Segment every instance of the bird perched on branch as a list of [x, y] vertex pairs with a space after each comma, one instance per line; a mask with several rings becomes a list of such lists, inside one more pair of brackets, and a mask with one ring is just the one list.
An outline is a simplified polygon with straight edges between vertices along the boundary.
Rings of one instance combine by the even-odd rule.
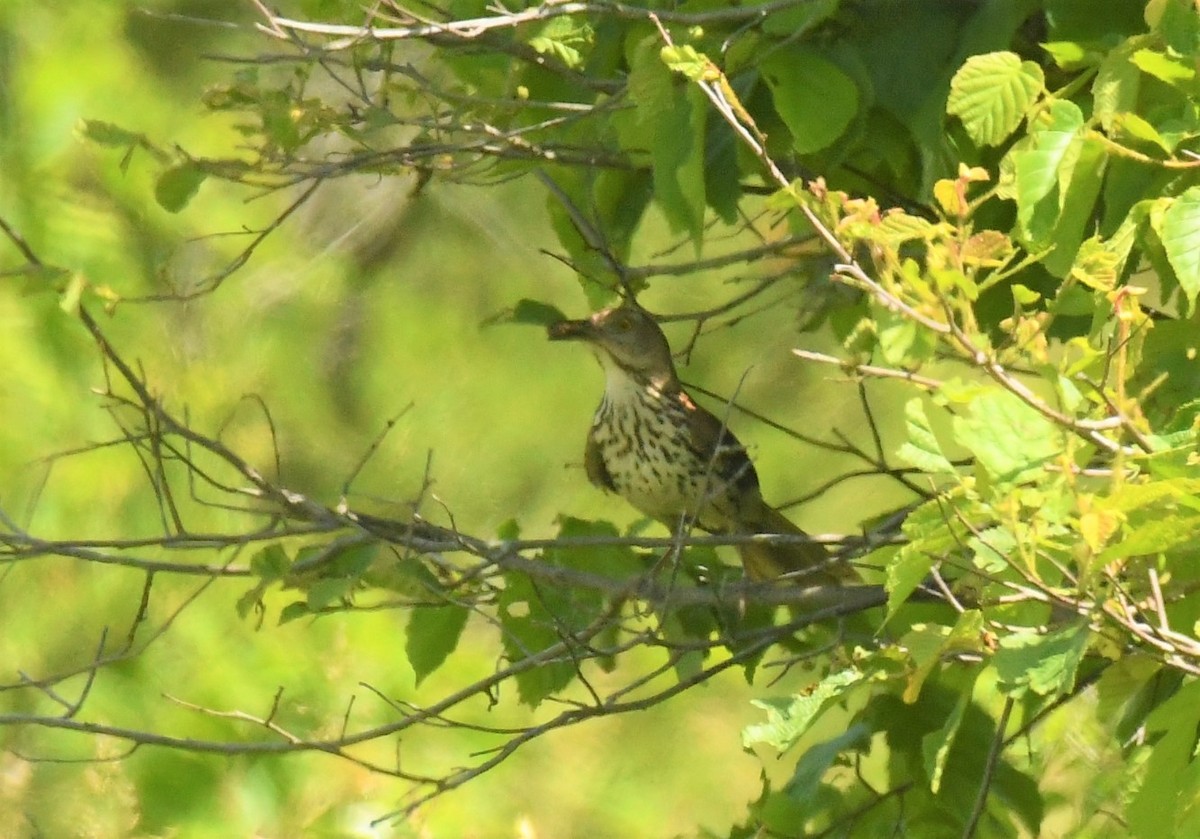
[[[593, 420], [585, 450], [585, 467], [591, 482], [618, 494], [643, 513], [674, 530], [693, 525], [714, 534], [805, 534], [762, 498], [756, 471], [744, 448], [721, 420], [697, 404], [683, 389], [677, 375], [666, 338], [654, 319], [636, 304], [628, 303], [600, 311], [587, 319], [558, 321], [549, 327], [550, 340], [580, 340], [591, 345], [605, 373], [605, 392]], [[750, 542], [737, 546], [748, 578], [765, 581], [789, 572], [814, 571], [797, 578], [813, 584], [831, 582], [838, 576], [826, 566], [827, 550], [817, 542], [778, 543]]]

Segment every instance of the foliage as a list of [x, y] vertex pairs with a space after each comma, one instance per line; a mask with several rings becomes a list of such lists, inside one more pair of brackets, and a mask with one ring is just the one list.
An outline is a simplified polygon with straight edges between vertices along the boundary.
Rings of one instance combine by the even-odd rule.
[[[120, 288], [50, 264], [7, 223], [16, 272], [57, 287], [64, 315], [82, 318], [108, 374], [102, 391], [121, 436], [145, 466], [162, 534], [123, 533], [98, 543], [67, 531], [44, 539], [7, 520], [5, 559], [115, 564], [145, 574], [128, 646], [6, 687], [19, 700], [0, 722], [21, 732], [64, 728], [123, 742], [246, 755], [316, 750], [408, 784], [399, 818], [497, 768], [527, 744], [558, 730], [655, 706], [735, 669], [756, 687], [761, 718], [742, 732], [745, 749], [785, 755], [784, 776], [764, 775], [762, 793], [728, 835], [1187, 836], [1200, 830], [1196, 740], [1200, 667], [1195, 342], [1200, 265], [1200, 17], [1186, 0], [1099, 4], [1087, 0], [951, 3], [929, 0], [798, 0], [754, 5], [694, 3], [664, 9], [557, 1], [504, 10], [457, 1], [439, 19], [384, 3], [366, 29], [339, 3], [258, 22], [283, 53], [243, 66], [203, 97], [212, 119], [232, 117], [240, 149], [205, 156], [102, 119], [83, 124], [84, 137], [154, 172], [153, 198], [166, 212], [186, 215], [206, 191], [227, 183], [287, 195], [277, 216], [219, 271], [181, 283], [160, 275], [150, 289]], [[805, 329], [835, 337], [839, 355], [800, 352], [802, 359], [835, 363], [860, 391], [870, 446], [818, 434], [815, 443], [860, 463], [831, 477], [826, 489], [867, 472], [903, 498], [893, 513], [832, 541], [864, 583], [843, 589], [743, 582], [714, 549], [737, 540], [682, 533], [658, 538], [604, 519], [559, 515], [554, 533], [524, 538], [516, 518], [488, 533], [458, 516], [427, 517], [427, 481], [407, 514], [359, 500], [347, 480], [340, 501], [292, 489], [280, 474], [171, 405], [90, 312], [219, 297], [260, 245], [337, 178], [413, 175], [417, 191], [452, 182], [483, 190], [522, 176], [542, 189], [560, 249], [593, 306], [713, 274], [741, 285], [708, 293], [701, 308], [675, 314], [702, 332], [780, 305], [799, 309]], [[90, 681], [128, 655], [161, 575], [238, 582], [243, 621], [347, 620], [366, 609], [396, 609], [407, 618], [404, 652], [419, 684], [431, 682], [478, 637], [497, 645], [492, 667], [421, 705], [375, 690], [382, 716], [333, 728], [268, 713], [235, 712], [260, 730], [220, 728], [183, 737], [87, 718]], [[479, 728], [465, 716], [479, 697], [529, 706], [524, 724], [488, 727], [499, 743], [431, 773], [365, 749], [425, 730]], [[557, 306], [512, 294], [508, 322], [553, 321]], [[887, 386], [903, 388], [894, 424], [881, 422], [872, 401]], [[674, 238], [669, 257], [644, 258], [657, 223]], [[1100, 758], [1089, 762], [1057, 736], [1065, 725]], [[59, 685], [88, 673], [78, 701], [63, 703]], [[149, 544], [168, 558], [134, 556]]]

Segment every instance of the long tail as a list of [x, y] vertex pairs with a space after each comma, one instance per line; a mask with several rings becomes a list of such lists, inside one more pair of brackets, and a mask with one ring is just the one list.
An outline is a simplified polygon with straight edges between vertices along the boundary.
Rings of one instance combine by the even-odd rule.
[[[797, 583], [804, 585], [835, 584], [845, 577], [836, 570], [828, 566], [828, 552], [824, 546], [815, 542], [789, 544], [751, 543], [737, 546], [748, 578], [758, 581], [774, 579], [785, 574], [794, 574]], [[807, 535], [781, 513], [764, 502], [750, 520], [741, 522], [742, 532], [792, 535]]]

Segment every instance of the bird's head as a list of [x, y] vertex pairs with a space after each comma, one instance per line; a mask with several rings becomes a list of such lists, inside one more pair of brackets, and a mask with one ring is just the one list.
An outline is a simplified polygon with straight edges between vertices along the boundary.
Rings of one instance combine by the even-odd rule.
[[580, 340], [589, 343], [594, 349], [606, 373], [622, 371], [634, 378], [661, 384], [676, 377], [668, 341], [655, 321], [641, 308], [631, 303], [625, 303], [620, 306], [602, 310], [584, 320], [565, 320], [552, 324], [548, 329], [550, 340]]

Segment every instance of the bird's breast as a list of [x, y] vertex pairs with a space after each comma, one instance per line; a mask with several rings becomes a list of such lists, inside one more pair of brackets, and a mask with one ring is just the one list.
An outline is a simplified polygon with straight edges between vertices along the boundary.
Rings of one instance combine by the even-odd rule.
[[729, 489], [714, 473], [711, 454], [698, 451], [690, 433], [688, 410], [679, 402], [649, 387], [607, 393], [595, 415], [591, 431], [591, 444], [598, 453], [617, 493], [647, 516], [672, 524], [685, 515], [698, 518], [698, 525], [707, 530], [723, 530], [718, 512]]

